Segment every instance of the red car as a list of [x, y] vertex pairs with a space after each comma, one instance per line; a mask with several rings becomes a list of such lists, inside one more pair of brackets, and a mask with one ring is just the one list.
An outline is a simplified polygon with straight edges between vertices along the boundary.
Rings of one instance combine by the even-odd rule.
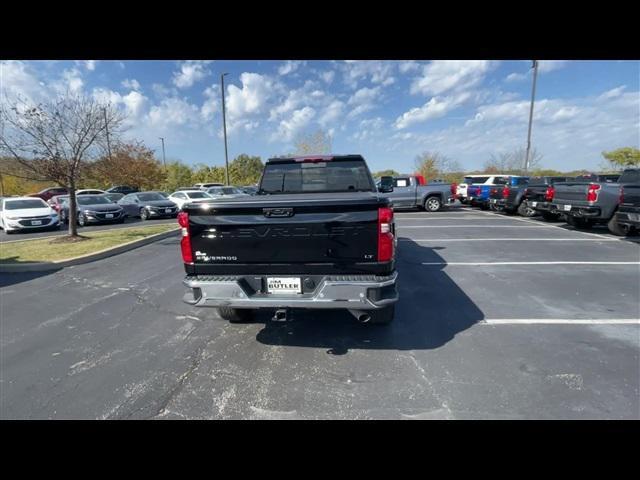
[[64, 201], [68, 200], [69, 196], [70, 195], [56, 195], [52, 197], [46, 202], [57, 212], [60, 213], [60, 210]]
[[57, 195], [68, 195], [68, 190], [63, 187], [51, 187], [43, 190], [37, 193], [28, 195], [28, 196], [41, 198], [42, 200], [47, 201], [53, 197]]

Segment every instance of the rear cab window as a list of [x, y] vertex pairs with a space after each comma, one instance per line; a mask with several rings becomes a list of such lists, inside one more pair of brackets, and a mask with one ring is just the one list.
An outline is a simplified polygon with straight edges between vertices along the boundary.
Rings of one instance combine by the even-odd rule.
[[634, 170], [627, 170], [623, 172], [618, 181], [620, 183], [640, 183], [640, 169], [636, 169]]
[[347, 156], [343, 157], [297, 158], [270, 160], [265, 167], [258, 194], [325, 193], [331, 193], [365, 191], [375, 191], [374, 183], [369, 170], [363, 158], [356, 156]]

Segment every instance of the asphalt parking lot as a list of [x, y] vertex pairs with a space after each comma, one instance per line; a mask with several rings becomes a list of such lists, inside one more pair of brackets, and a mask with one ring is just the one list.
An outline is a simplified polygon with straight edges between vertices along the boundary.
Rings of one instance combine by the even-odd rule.
[[[140, 225], [152, 225], [158, 223], [175, 223], [178, 221], [174, 218], [164, 219], [154, 219], [144, 222], [139, 218], [126, 217], [124, 224], [100, 224], [90, 225], [83, 227], [78, 227], [78, 233], [111, 229], [132, 227]], [[26, 231], [19, 231], [13, 234], [8, 235], [4, 230], [0, 230], [0, 243], [8, 242], [59, 235], [65, 235], [68, 231], [68, 227], [66, 224], [63, 228], [50, 230], [43, 230], [45, 229]]]
[[0, 274], [1, 340], [0, 418], [197, 419], [623, 419], [640, 418], [640, 245], [637, 238], [621, 239], [600, 228], [587, 232], [574, 231], [565, 225], [453, 207], [437, 213], [396, 212], [400, 300], [392, 326], [380, 327], [356, 324], [347, 313], [296, 313], [288, 323], [271, 323], [266, 312], [253, 323], [238, 325], [221, 321], [213, 311], [192, 308], [181, 301], [183, 272], [177, 236], [107, 259], [46, 274]]

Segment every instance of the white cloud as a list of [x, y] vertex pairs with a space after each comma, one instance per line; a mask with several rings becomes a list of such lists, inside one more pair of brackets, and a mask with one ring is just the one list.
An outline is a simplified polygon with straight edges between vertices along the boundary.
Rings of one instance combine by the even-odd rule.
[[94, 60], [88, 60], [84, 61], [76, 61], [75, 64], [80, 67], [82, 67], [89, 71], [94, 71], [96, 67], [98, 62]]
[[497, 63], [484, 60], [475, 60], [471, 61], [461, 60], [449, 61], [451, 60], [440, 60], [433, 61], [423, 67], [422, 76], [415, 78], [411, 85], [410, 91], [412, 94], [439, 95], [449, 91], [459, 91], [471, 88], [476, 86], [483, 80], [486, 75]]
[[515, 72], [510, 74], [504, 79], [508, 82], [516, 82], [521, 81], [527, 78], [527, 74], [515, 73]]
[[322, 72], [320, 75], [321, 78], [325, 83], [330, 84], [332, 83], [335, 76], [335, 71], [333, 70], [329, 70]]
[[180, 70], [173, 73], [173, 82], [175, 86], [181, 89], [188, 88], [206, 77], [211, 73], [205, 66], [212, 62], [208, 61], [185, 61], [180, 63]]
[[287, 61], [278, 68], [278, 71], [279, 75], [286, 75], [295, 71], [300, 67], [306, 65], [306, 61], [289, 61], [291, 60]]
[[399, 64], [399, 71], [404, 74], [409, 72], [418, 70], [420, 66], [419, 62], [413, 61], [404, 61]]
[[214, 115], [220, 110], [220, 87], [217, 85], [213, 85], [206, 88], [203, 93], [206, 99], [200, 109], [200, 113], [202, 117], [205, 121], [209, 121], [213, 119]]
[[433, 97], [421, 107], [414, 108], [406, 112], [396, 119], [395, 126], [398, 129], [404, 129], [414, 124], [437, 118], [442, 117], [452, 110], [458, 107], [471, 98], [471, 93], [465, 92], [454, 96], [444, 97]]
[[2, 61], [0, 64], [0, 94], [4, 97], [5, 95], [10, 98], [21, 96], [27, 101], [31, 103], [36, 103], [43, 100], [47, 97], [47, 92], [44, 83], [40, 82], [32, 68], [24, 62], [18, 61]]
[[615, 98], [621, 96], [626, 88], [626, 84], [621, 86], [617, 87], [607, 91], [602, 94], [597, 98], [600, 100], [605, 100]]
[[335, 100], [330, 103], [320, 115], [318, 122], [325, 129], [328, 125], [335, 124], [343, 115], [345, 104], [339, 100]]
[[568, 61], [564, 60], [538, 60], [538, 73], [546, 73], [557, 70], [563, 68], [568, 65]]
[[283, 120], [280, 122], [278, 130], [276, 134], [272, 135], [271, 140], [274, 141], [281, 141], [288, 142], [292, 140], [298, 132], [302, 131], [312, 120], [316, 113], [313, 108], [307, 106], [305, 107], [294, 111], [289, 119]]
[[362, 61], [345, 61], [341, 66], [343, 73], [344, 82], [353, 89], [357, 88], [358, 82], [362, 79], [369, 79], [371, 83], [376, 84], [389, 85], [394, 83], [395, 79], [392, 75], [395, 68], [396, 62], [368, 60]]
[[347, 103], [354, 108], [349, 112], [348, 116], [351, 118], [373, 109], [377, 106], [376, 101], [381, 97], [381, 86], [372, 88], [364, 87], [356, 91], [349, 99]]
[[384, 126], [384, 120], [380, 117], [374, 117], [376, 118], [367, 119], [360, 121], [358, 130], [351, 136], [355, 140], [364, 140], [372, 137], [378, 133], [380, 129]]
[[140, 90], [140, 86], [139, 82], [135, 79], [126, 79], [121, 82], [121, 85], [125, 88], [127, 88], [133, 90]]
[[198, 126], [200, 118], [200, 113], [198, 108], [184, 99], [175, 97], [163, 99], [158, 105], [152, 106], [148, 113], [147, 118], [151, 127], [157, 127], [160, 131], [165, 131], [171, 127], [182, 126]]
[[137, 91], [131, 91], [130, 93], [122, 97], [122, 100], [125, 106], [128, 113], [134, 117], [140, 117], [144, 110], [147, 104], [147, 98], [143, 95]]
[[77, 94], [81, 92], [84, 84], [81, 73], [77, 68], [73, 68], [62, 71], [61, 80], [53, 83], [54, 89], [61, 93], [68, 91], [73, 94]]

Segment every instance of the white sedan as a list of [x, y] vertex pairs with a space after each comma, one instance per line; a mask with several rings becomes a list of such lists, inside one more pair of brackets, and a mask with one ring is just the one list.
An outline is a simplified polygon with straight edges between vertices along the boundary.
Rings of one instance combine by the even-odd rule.
[[169, 195], [168, 199], [175, 203], [181, 210], [184, 204], [191, 203], [195, 203], [213, 199], [213, 197], [207, 193], [201, 190], [180, 190], [182, 191], [177, 191]]
[[30, 230], [48, 228], [59, 228], [60, 223], [57, 212], [41, 199], [32, 197], [9, 197], [3, 198], [0, 202], [0, 226], [4, 229], [7, 234], [22, 230]]

